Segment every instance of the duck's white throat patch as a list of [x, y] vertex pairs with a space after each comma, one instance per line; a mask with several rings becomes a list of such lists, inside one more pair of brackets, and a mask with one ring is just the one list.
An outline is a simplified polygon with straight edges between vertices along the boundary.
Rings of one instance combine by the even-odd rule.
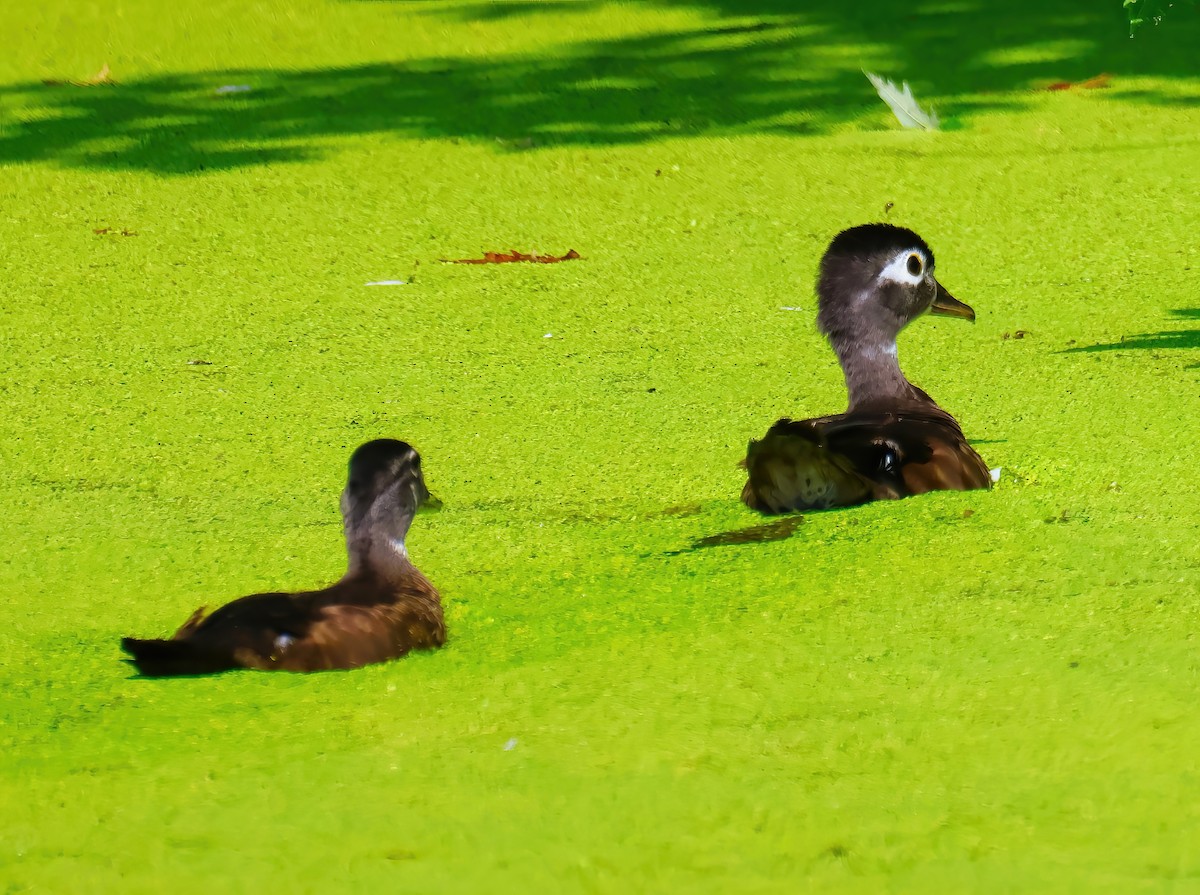
[[870, 360], [876, 360], [882, 357], [896, 358], [898, 353], [896, 342], [891, 342], [880, 345], [869, 345], [862, 349], [862, 354]]

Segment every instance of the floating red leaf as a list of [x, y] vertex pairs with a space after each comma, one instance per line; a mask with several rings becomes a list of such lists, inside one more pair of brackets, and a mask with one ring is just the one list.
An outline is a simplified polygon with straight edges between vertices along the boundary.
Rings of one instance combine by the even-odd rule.
[[467, 264], [492, 264], [522, 262], [538, 263], [545, 264], [579, 259], [582, 257], [574, 250], [570, 250], [562, 256], [527, 254], [514, 250], [507, 253], [495, 252], [485, 252], [482, 259], [439, 259], [444, 263]]
[[1098, 75], [1079, 82], [1057, 81], [1050, 84], [1043, 88], [1045, 91], [1060, 91], [1072, 89], [1103, 89], [1109, 87], [1111, 82], [1112, 76], [1107, 73], [1102, 73]]

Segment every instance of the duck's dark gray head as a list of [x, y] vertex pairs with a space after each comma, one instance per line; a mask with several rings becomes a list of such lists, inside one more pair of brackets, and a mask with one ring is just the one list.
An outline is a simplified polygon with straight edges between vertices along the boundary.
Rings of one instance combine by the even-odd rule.
[[403, 549], [403, 541], [415, 512], [431, 497], [422, 476], [420, 455], [407, 442], [391, 439], [377, 439], [361, 445], [350, 457], [347, 483], [340, 500], [348, 542], [359, 540], [397, 542], [394, 546]]
[[836, 346], [839, 340], [851, 339], [879, 346], [894, 346], [896, 335], [911, 321], [926, 312], [975, 320], [973, 310], [949, 294], [934, 277], [935, 262], [932, 250], [920, 236], [911, 230], [878, 222], [849, 228], [835, 237], [822, 258], [817, 286], [819, 328]]

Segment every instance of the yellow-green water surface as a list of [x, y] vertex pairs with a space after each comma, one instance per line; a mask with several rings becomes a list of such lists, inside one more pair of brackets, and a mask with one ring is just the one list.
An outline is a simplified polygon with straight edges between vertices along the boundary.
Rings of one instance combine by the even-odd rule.
[[[1118, 3], [732, 1], [484, 3], [458, 0], [7, 0], [0, 14], [0, 535], [0, 892], [557, 892], [1200, 892], [1200, 56], [1200, 13], [1186, 8], [1131, 40]], [[820, 513], [738, 537], [764, 521], [738, 504], [744, 446], [777, 418], [842, 410], [842, 376], [813, 324], [815, 263], [834, 232], [887, 215], [932, 243], [943, 283], [977, 310], [978, 322], [918, 320], [900, 341], [904, 369], [957, 417], [988, 463], [1004, 470], [998, 488]], [[120, 635], [165, 636], [198, 607], [256, 591], [320, 586], [344, 568], [337, 500], [350, 450], [380, 435], [413, 441], [444, 511], [417, 517], [408, 546], [444, 596], [452, 640], [443, 651], [348, 673], [142, 680], [120, 661]], [[862, 67], [911, 84], [946, 124], [939, 134], [901, 131], [860, 72]], [[508, 250], [584, 256], [556, 265], [452, 266], [437, 261]], [[1107, 89], [1042, 91], [1106, 72]], [[114, 85], [72, 86], [93, 76], [107, 63]]]

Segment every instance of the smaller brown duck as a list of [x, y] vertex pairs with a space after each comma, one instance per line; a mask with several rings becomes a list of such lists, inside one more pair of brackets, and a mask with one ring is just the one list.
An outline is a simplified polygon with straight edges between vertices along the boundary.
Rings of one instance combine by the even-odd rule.
[[779, 420], [761, 441], [751, 441], [744, 464], [749, 474], [741, 498], [750, 508], [770, 514], [853, 505], [880, 499], [895, 499], [936, 490], [966, 490], [991, 487], [988, 467], [966, 440], [956, 420], [902, 374], [897, 359], [897, 336], [908, 323], [925, 313], [975, 320], [974, 310], [949, 294], [934, 276], [934, 255], [925, 241], [912, 230], [885, 224], [868, 224], [838, 233], [822, 258], [818, 282], [818, 324], [839, 358], [850, 397], [846, 413], [801, 421]]
[[405, 539], [415, 513], [429, 497], [416, 450], [403, 441], [380, 439], [361, 445], [350, 458], [348, 479], [341, 501], [349, 567], [341, 580], [322, 591], [258, 594], [239, 598], [206, 616], [202, 607], [168, 640], [122, 639], [121, 645], [144, 676], [160, 676], [205, 674], [240, 668], [301, 672], [352, 668], [397, 658], [412, 650], [440, 647], [447, 639], [439, 593], [409, 559]]

